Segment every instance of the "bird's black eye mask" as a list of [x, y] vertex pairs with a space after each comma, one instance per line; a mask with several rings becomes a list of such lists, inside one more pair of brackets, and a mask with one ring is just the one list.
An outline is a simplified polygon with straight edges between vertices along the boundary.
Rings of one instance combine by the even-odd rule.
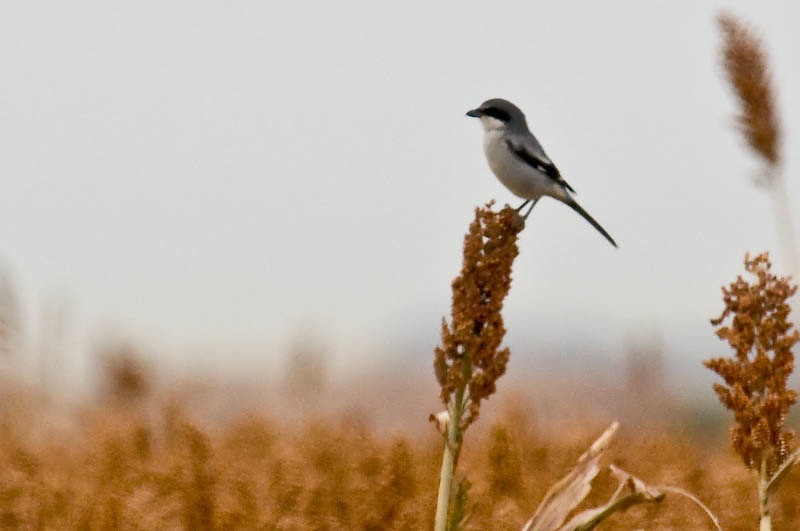
[[498, 120], [504, 123], [510, 121], [511, 117], [509, 113], [497, 107], [490, 107], [481, 110], [481, 113], [486, 116], [489, 116]]

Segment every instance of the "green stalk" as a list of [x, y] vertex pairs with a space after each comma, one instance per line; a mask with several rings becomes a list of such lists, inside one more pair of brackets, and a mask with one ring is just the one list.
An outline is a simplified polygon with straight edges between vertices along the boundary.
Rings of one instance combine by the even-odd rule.
[[759, 474], [759, 496], [760, 524], [759, 531], [771, 531], [771, 519], [768, 506], [768, 496], [769, 478], [767, 475], [767, 458], [763, 456]]
[[449, 422], [441, 470], [435, 522], [435, 531], [446, 531], [450, 496], [455, 462], [455, 452], [452, 446], [456, 430], [451, 428], [453, 422]]
[[772, 182], [771, 188], [779, 240], [782, 248], [784, 258], [789, 274], [796, 277], [800, 272], [800, 260], [797, 249], [796, 242], [792, 220], [791, 208], [786, 187], [785, 180], [779, 170], [775, 168], [770, 169], [775, 174], [771, 176]]
[[448, 517], [454, 470], [460, 451], [463, 438], [461, 427], [464, 408], [464, 396], [472, 371], [470, 356], [465, 355], [462, 362], [462, 382], [456, 390], [452, 405], [448, 409], [449, 416], [442, 465], [440, 475], [440, 482], [437, 501], [437, 506], [434, 531], [448, 531]]

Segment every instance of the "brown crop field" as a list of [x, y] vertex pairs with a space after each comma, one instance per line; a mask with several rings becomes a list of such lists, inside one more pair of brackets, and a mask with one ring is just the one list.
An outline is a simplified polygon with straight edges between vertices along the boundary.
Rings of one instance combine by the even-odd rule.
[[[208, 412], [218, 390], [167, 398], [160, 391], [137, 392], [131, 381], [141, 381], [128, 375], [90, 402], [68, 407], [38, 398], [19, 388], [2, 396], [0, 432], [0, 526], [4, 529], [272, 529], [277, 530], [430, 529], [434, 518], [442, 442], [425, 418], [429, 411], [413, 406], [398, 406], [393, 420], [384, 418], [372, 408], [347, 406], [343, 390], [328, 390], [326, 396], [340, 396], [341, 404], [322, 406], [328, 399], [300, 407], [273, 405], [271, 411], [225, 405], [225, 417]], [[557, 385], [547, 392], [563, 399], [563, 421], [543, 420], [530, 393], [500, 388], [497, 406], [487, 410], [467, 436], [459, 469], [470, 481], [468, 529], [521, 529], [552, 484], [565, 474], [595, 437], [607, 426], [606, 416], [579, 405], [584, 398]], [[649, 408], [649, 419], [623, 418], [621, 429], [602, 465], [613, 463], [654, 485], [675, 485], [696, 494], [719, 518], [723, 529], [753, 529], [757, 524], [757, 493], [752, 475], [729, 446], [726, 428], [718, 422], [712, 432], [687, 429], [689, 414], [666, 402], [633, 394], [629, 398]], [[667, 496], [662, 502], [636, 506], [603, 522], [602, 529], [714, 529], [702, 511], [683, 497]], [[789, 473], [772, 501], [775, 529], [793, 529], [800, 520], [800, 472]], [[358, 393], [362, 404], [378, 403], [378, 394], [389, 392], [399, 404], [406, 392], [409, 404], [417, 404], [422, 390], [432, 395], [427, 405], [435, 408], [434, 385], [406, 386], [396, 382], [381, 387], [369, 386]], [[615, 486], [604, 466], [582, 508], [603, 503]]]

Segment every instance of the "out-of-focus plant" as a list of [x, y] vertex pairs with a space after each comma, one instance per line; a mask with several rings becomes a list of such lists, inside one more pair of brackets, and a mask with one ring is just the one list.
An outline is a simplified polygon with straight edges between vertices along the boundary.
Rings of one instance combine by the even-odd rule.
[[736, 121], [747, 144], [764, 165], [761, 177], [757, 182], [771, 191], [779, 236], [787, 266], [793, 274], [800, 274], [800, 266], [792, 222], [790, 205], [781, 166], [782, 158], [782, 130], [775, 93], [770, 74], [767, 55], [762, 42], [751, 29], [738, 19], [728, 14], [721, 14], [718, 20], [723, 35], [722, 62], [728, 81], [738, 100], [739, 110]]
[[315, 341], [313, 336], [306, 335], [305, 337], [298, 338], [291, 347], [288, 353], [286, 371], [284, 382], [287, 391], [293, 398], [304, 404], [310, 404], [322, 397], [327, 381], [328, 353], [322, 343]]
[[436, 531], [458, 529], [467, 516], [467, 481], [459, 481], [451, 511], [451, 494], [454, 470], [458, 460], [465, 430], [478, 418], [481, 403], [495, 392], [497, 379], [504, 374], [509, 357], [509, 349], [499, 347], [506, 332], [501, 314], [504, 300], [510, 288], [513, 262], [518, 253], [516, 239], [525, 224], [516, 211], [507, 207], [498, 212], [493, 211], [491, 202], [483, 208], [477, 208], [464, 241], [462, 270], [452, 284], [451, 322], [442, 321], [442, 343], [435, 349], [434, 368], [436, 377], [441, 389], [440, 396], [447, 410], [434, 417], [445, 440], [435, 523]]
[[21, 337], [20, 311], [18, 299], [12, 282], [8, 274], [0, 268], [0, 356], [12, 356], [18, 348]]
[[745, 270], [755, 278], [750, 283], [740, 276], [727, 288], [723, 287], [724, 310], [720, 317], [711, 320], [718, 337], [727, 342], [734, 352], [732, 357], [705, 360], [704, 365], [724, 378], [725, 384], [714, 384], [714, 389], [723, 405], [734, 413], [735, 423], [731, 432], [733, 447], [748, 468], [755, 471], [758, 477], [761, 531], [772, 529], [768, 503], [770, 494], [788, 469], [800, 459], [800, 452], [791, 453], [793, 434], [784, 427], [788, 408], [797, 401], [797, 392], [787, 388], [787, 380], [793, 371], [794, 359], [791, 349], [800, 338], [800, 334], [788, 319], [791, 308], [788, 301], [798, 288], [785, 277], [779, 278], [772, 274], [768, 253], [764, 253], [751, 258], [745, 255]]
[[101, 382], [103, 394], [120, 404], [129, 406], [145, 397], [152, 391], [153, 383], [153, 377], [151, 369], [145, 362], [142, 354], [130, 344], [123, 342], [104, 345], [98, 353], [98, 357], [101, 364]]
[[722, 51], [724, 68], [729, 82], [739, 101], [740, 111], [737, 120], [740, 129], [750, 148], [760, 157], [769, 168], [776, 168], [781, 162], [781, 128], [777, 114], [775, 97], [767, 62], [767, 55], [759, 38], [738, 19], [728, 14], [721, 14], [718, 20], [724, 39]]

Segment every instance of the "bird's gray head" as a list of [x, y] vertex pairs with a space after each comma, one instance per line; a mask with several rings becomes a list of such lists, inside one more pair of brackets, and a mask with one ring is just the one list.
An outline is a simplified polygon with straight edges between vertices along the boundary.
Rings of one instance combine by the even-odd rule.
[[471, 110], [466, 113], [467, 116], [480, 118], [485, 131], [489, 131], [503, 129], [510, 129], [523, 131], [527, 129], [526, 119], [522, 111], [514, 104], [504, 99], [499, 98], [495, 98], [484, 101], [478, 108]]

